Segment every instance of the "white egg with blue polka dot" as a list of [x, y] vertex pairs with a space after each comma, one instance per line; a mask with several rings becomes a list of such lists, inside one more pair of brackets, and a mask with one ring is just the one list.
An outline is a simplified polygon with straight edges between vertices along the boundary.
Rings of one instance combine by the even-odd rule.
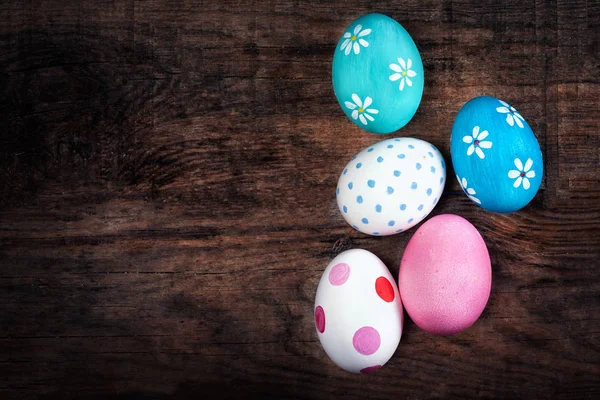
[[383, 236], [399, 233], [407, 230], [419, 223], [432, 211], [442, 194], [446, 178], [446, 169], [443, 157], [437, 148], [428, 142], [414, 138], [394, 138], [379, 142], [363, 150], [352, 159], [344, 169], [339, 179], [336, 193], [338, 206], [346, 222], [359, 231], [370, 235]]

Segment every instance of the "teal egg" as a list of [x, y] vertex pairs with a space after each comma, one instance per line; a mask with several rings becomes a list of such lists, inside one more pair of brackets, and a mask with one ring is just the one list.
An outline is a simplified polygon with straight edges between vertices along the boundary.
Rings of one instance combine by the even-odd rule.
[[396, 20], [381, 14], [367, 14], [355, 20], [344, 32], [336, 47], [332, 68], [333, 86], [336, 97], [342, 109], [349, 119], [362, 128], [370, 132], [382, 134], [391, 133], [405, 126], [415, 114], [421, 101], [424, 84], [424, 72], [421, 57], [415, 44], [408, 32]]
[[506, 102], [493, 97], [476, 97], [469, 101], [461, 108], [453, 124], [450, 144], [452, 161], [457, 178], [464, 192], [473, 202], [490, 211], [505, 213], [516, 211], [524, 207], [533, 199], [541, 184], [544, 170], [542, 155], [539, 144], [530, 126], [519, 112]]

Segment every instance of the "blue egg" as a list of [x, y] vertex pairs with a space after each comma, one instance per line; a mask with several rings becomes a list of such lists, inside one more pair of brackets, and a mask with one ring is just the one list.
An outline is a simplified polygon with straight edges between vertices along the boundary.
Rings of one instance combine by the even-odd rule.
[[367, 14], [354, 21], [344, 32], [336, 47], [332, 66], [333, 86], [336, 97], [344, 113], [358, 126], [370, 132], [384, 134], [393, 132], [403, 127], [411, 120], [420, 104], [424, 85], [424, 71], [420, 53], [408, 32], [396, 20], [381, 14]]
[[459, 112], [453, 125], [451, 139], [451, 157], [458, 181], [466, 194], [473, 202], [490, 211], [505, 213], [516, 211], [527, 205], [534, 197], [540, 187], [543, 175], [543, 161], [539, 144], [529, 125], [517, 110], [506, 102], [492, 97], [477, 97], [466, 103]]

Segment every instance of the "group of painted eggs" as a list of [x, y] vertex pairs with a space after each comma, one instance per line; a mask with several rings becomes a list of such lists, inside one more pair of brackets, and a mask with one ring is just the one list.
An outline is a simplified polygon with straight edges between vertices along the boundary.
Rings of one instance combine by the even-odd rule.
[[[483, 312], [491, 291], [491, 262], [485, 242], [475, 226], [458, 215], [442, 214], [429, 219], [419, 227], [409, 241], [402, 258], [397, 283], [383, 262], [375, 254], [356, 248], [339, 254], [325, 269], [317, 289], [314, 312], [316, 330], [324, 350], [335, 364], [350, 372], [363, 373], [375, 371], [388, 361], [398, 347], [403, 327], [403, 308], [420, 329], [439, 335], [453, 335], [471, 326]], [[335, 50], [332, 69], [334, 91], [341, 108], [350, 120], [366, 131], [382, 134], [392, 133], [406, 125], [417, 112], [424, 88], [424, 69], [418, 49], [408, 32], [392, 18], [379, 14], [368, 14], [354, 21], [344, 32]], [[362, 150], [351, 159], [341, 173], [336, 190], [337, 203], [342, 216], [353, 228], [367, 235], [384, 236], [403, 232], [423, 221], [435, 207], [441, 196], [446, 182], [446, 164], [440, 151], [432, 144], [419, 138], [397, 137], [378, 142]], [[536, 137], [522, 115], [505, 101], [488, 96], [473, 98], [464, 105], [456, 116], [450, 139], [451, 158], [458, 182], [471, 201], [489, 211], [504, 213], [520, 210], [531, 201], [540, 187], [543, 173], [542, 155]]]

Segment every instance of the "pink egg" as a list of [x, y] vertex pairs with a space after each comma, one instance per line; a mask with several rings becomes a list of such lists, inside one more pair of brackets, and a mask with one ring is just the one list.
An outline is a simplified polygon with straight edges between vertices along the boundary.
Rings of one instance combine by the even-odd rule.
[[484, 241], [477, 229], [465, 219], [457, 215], [445, 214], [431, 218], [416, 231], [406, 247], [399, 270], [399, 290], [404, 307], [415, 324], [425, 331], [439, 335], [453, 335], [471, 326], [481, 314], [489, 298], [491, 287], [491, 265], [489, 255]]

